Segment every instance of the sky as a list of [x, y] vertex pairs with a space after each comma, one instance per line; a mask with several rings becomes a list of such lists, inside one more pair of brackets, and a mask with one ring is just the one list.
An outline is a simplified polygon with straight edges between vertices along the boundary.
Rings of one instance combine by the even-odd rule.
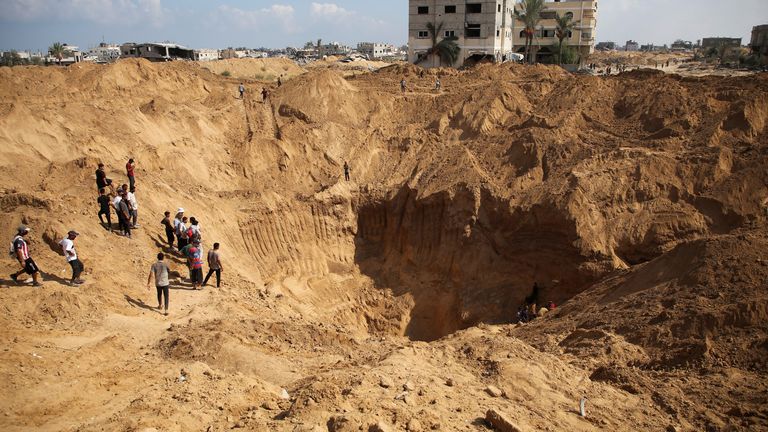
[[[279, 48], [289, 46], [303, 46], [305, 42], [320, 39], [326, 42], [337, 41], [353, 46], [362, 41], [393, 43], [398, 46], [407, 43], [408, 4], [406, 0], [149, 0], [0, 0], [0, 50], [44, 50], [54, 42], [67, 43], [85, 49], [104, 41], [111, 43], [172, 41], [193, 48], [260, 47]], [[630, 39], [643, 43], [669, 44], [676, 39], [695, 41], [708, 36], [742, 37], [742, 44], [748, 44], [751, 28], [756, 25], [768, 23], [768, 0], [607, 0], [599, 0], [597, 40], [623, 43]]]

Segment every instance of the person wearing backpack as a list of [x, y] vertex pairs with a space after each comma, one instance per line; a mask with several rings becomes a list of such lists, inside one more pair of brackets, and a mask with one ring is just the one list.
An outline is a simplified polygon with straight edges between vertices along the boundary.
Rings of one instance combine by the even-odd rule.
[[192, 242], [196, 240], [201, 242], [201, 231], [199, 225], [199, 223], [195, 217], [190, 217], [190, 225], [187, 231], [188, 241]]
[[21, 270], [10, 275], [11, 279], [18, 284], [18, 278], [21, 274], [26, 273], [32, 276], [33, 280], [33, 286], [39, 287], [43, 285], [39, 281], [39, 277], [40, 271], [33, 259], [31, 258], [27, 242], [26, 243], [25, 237], [29, 234], [30, 229], [24, 225], [20, 225], [17, 230], [17, 234], [14, 238], [11, 244], [10, 255], [17, 259], [22, 268]]

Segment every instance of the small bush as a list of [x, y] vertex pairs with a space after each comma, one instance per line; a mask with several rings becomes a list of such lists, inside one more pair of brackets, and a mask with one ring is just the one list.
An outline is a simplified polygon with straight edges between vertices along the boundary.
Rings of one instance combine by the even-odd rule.
[[221, 75], [225, 77], [230, 77], [231, 75], [230, 71], [226, 70], [222, 72]]

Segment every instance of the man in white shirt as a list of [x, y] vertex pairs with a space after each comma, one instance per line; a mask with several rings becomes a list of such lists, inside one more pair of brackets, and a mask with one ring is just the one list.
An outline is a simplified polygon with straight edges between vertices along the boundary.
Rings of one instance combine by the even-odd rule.
[[137, 222], [138, 214], [138, 206], [134, 192], [136, 190], [135, 186], [132, 186], [127, 194], [127, 198], [131, 206], [132, 228], [140, 227]]
[[78, 258], [74, 243], [75, 238], [80, 234], [75, 231], [68, 231], [68, 237], [60, 241], [61, 246], [66, 259], [72, 268], [72, 277], [70, 283], [72, 285], [79, 285], [84, 283], [84, 281], [78, 278], [84, 269], [82, 262]]

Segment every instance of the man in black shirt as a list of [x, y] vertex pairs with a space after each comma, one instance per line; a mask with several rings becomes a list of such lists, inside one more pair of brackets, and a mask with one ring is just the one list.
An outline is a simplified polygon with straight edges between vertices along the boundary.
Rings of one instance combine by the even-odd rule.
[[96, 171], [96, 179], [97, 189], [102, 189], [108, 187], [114, 192], [112, 184], [112, 180], [107, 178], [105, 172], [103, 163], [99, 163], [98, 168]]
[[111, 213], [110, 209], [111, 199], [109, 195], [107, 195], [104, 188], [99, 188], [99, 195], [97, 201], [100, 207], [98, 214], [101, 223], [104, 224], [103, 216], [106, 216], [107, 223], [106, 228], [107, 230], [112, 231]]

